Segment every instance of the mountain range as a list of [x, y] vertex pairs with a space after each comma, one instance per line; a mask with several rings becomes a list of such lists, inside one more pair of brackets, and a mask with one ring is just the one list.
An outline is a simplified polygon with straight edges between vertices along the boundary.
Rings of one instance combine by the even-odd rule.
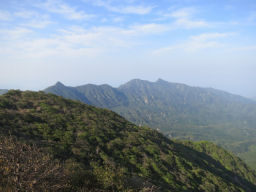
[[206, 140], [214, 142], [235, 153], [245, 160], [251, 166], [256, 168], [256, 110], [256, 102], [246, 98], [215, 89], [209, 88], [192, 87], [184, 84], [176, 83], [171, 83], [160, 79], [155, 82], [151, 82], [138, 79], [134, 79], [124, 84], [117, 88], [112, 87], [106, 84], [102, 85], [97, 85], [89, 84], [81, 86], [73, 87], [66, 86], [59, 82], [43, 91], [47, 93], [51, 93], [98, 107], [110, 109], [116, 112], [130, 121], [140, 126], [148, 126], [158, 130], [165, 135], [171, 138], [186, 140]]
[[0, 89], [0, 95], [7, 93], [9, 91], [6, 89]]
[[[240, 159], [214, 144], [204, 141], [198, 142], [170, 140], [159, 132], [143, 126], [139, 127], [110, 110], [97, 108], [80, 102], [67, 99], [55, 95], [42, 92], [20, 91], [11, 90], [6, 94], [0, 96], [0, 168], [1, 175], [0, 184], [0, 191], [49, 191], [103, 191], [157, 192], [173, 191], [175, 192], [204, 191], [251, 192], [256, 191], [256, 172], [250, 168]], [[107, 90], [111, 89], [113, 94], [117, 94], [116, 98], [123, 106], [122, 99], [123, 95], [107, 86], [101, 86]], [[10, 136], [16, 139], [10, 140]]]

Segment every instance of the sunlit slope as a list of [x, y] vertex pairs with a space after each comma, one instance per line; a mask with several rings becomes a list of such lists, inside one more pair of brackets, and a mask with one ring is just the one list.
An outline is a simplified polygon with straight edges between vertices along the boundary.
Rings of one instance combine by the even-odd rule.
[[73, 168], [71, 169], [78, 173], [73, 177], [72, 184], [78, 188], [118, 191], [151, 188], [160, 191], [256, 191], [256, 173], [249, 168], [238, 158], [213, 144], [206, 142], [201, 142], [197, 143], [172, 141], [168, 139], [161, 134], [148, 128], [136, 126], [115, 113], [107, 110], [97, 108], [50, 94], [46, 94], [42, 92], [32, 92], [10, 91], [7, 94], [0, 96], [0, 133], [6, 136], [11, 135], [16, 136], [19, 140], [37, 144], [39, 146], [45, 148], [57, 158], [65, 162], [67, 167], [76, 165], [77, 169]]
[[[73, 88], [81, 94], [87, 99], [89, 104], [100, 107], [111, 109], [137, 125], [146, 125], [156, 129], [160, 129], [162, 133], [172, 138], [199, 140], [206, 140], [215, 142], [236, 153], [248, 162], [251, 166], [256, 168], [256, 161], [254, 157], [256, 153], [254, 149], [256, 145], [256, 102], [242, 97], [225, 92], [209, 88], [192, 87], [182, 84], [174, 83], [170, 83], [160, 79], [156, 82], [152, 82], [135, 79], [123, 85], [118, 88], [114, 88], [107, 85], [95, 86], [97, 85], [86, 85]], [[69, 95], [54, 91], [59, 85], [55, 85], [45, 90], [46, 91], [72, 99], [77, 99], [71, 95], [75, 93], [71, 91]]]

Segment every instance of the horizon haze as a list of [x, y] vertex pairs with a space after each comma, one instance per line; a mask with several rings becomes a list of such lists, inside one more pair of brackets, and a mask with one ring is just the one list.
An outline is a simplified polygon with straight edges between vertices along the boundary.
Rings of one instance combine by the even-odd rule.
[[75, 86], [89, 83], [96, 84], [107, 84], [116, 87], [134, 78], [156, 81], [159, 77], [169, 82], [183, 83], [192, 86], [209, 87], [252, 98], [256, 96], [255, 84], [256, 80], [255, 70], [256, 52], [256, 2], [252, 0], [235, 0], [221, 1], [199, 0], [177, 0], [171, 1], [161, 0], [156, 2], [152, 0], [128, 0], [124, 1], [112, 0], [78, 0], [74, 1], [62, 0], [26, 0], [22, 1], [16, 0], [0, 1], [0, 88], [2, 89], [41, 90], [59, 81], [69, 86]]

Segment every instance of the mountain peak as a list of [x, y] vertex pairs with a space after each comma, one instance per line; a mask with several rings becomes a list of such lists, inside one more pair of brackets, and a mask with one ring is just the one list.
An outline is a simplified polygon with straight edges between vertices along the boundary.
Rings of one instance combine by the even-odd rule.
[[61, 87], [65, 87], [65, 85], [59, 81], [57, 82], [56, 82], [55, 86]]
[[158, 78], [156, 82], [157, 83], [168, 83], [168, 82], [160, 78]]
[[124, 84], [119, 87], [119, 89], [126, 89], [126, 88], [130, 89], [134, 89], [136, 87], [143, 87], [148, 84], [149, 84], [153, 83], [146, 80], [136, 79], [132, 79], [134, 80], [131, 80]]
[[137, 79], [133, 79], [127, 82], [128, 83], [137, 83], [147, 81], [145, 80]]
[[9, 91], [6, 89], [0, 89], [0, 95], [7, 93]]
[[138, 84], [151, 83], [151, 84], [154, 83], [169, 83], [169, 82], [160, 78], [159, 78], [155, 81], [157, 82], [146, 81], [148, 80], [135, 79], [131, 80], [125, 84]]

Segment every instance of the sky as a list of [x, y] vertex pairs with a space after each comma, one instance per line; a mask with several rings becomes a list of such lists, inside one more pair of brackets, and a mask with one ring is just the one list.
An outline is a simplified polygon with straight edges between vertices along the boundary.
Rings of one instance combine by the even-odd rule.
[[160, 78], [170, 82], [184, 83], [193, 86], [210, 87], [249, 97], [256, 96], [256, 0], [250, 0], [21, 0], [0, 0], [0, 89], [41, 90], [59, 81], [69, 86], [76, 86], [89, 83], [98, 84], [108, 84], [116, 87], [132, 79], [137, 78], [151, 81], [155, 81]]

